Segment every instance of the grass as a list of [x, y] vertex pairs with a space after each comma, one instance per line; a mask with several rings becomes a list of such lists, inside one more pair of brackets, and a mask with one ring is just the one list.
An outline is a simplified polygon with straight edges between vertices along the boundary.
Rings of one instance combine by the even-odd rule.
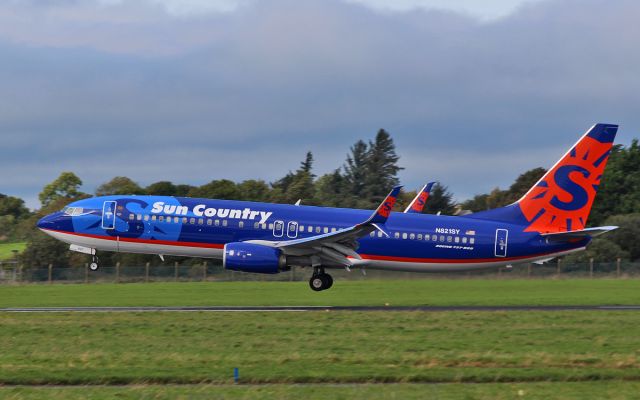
[[111, 313], [0, 314], [0, 384], [67, 384], [170, 384], [233, 383], [232, 368], [239, 367], [241, 382], [249, 384], [337, 383], [503, 382], [640, 380], [640, 312], [448, 312], [432, 313], [410, 312], [329, 312], [265, 313]]
[[336, 281], [332, 289], [322, 292], [312, 292], [306, 282], [233, 282], [118, 284], [72, 284], [0, 286], [0, 307], [75, 306], [180, 306], [233, 305], [242, 306], [275, 305], [440, 305], [621, 305], [640, 304], [640, 280], [592, 279], [548, 280], [466, 280], [422, 279], [410, 281]]
[[26, 243], [0, 243], [0, 260], [11, 260], [14, 258], [14, 254], [11, 250], [18, 250], [19, 253], [22, 253], [26, 247]]
[[569, 400], [602, 399], [620, 400], [625, 399], [636, 399], [640, 390], [640, 382], [602, 382], [559, 383], [497, 383], [477, 385], [440, 384], [436, 385], [405, 384], [338, 386], [319, 385], [299, 386], [281, 385], [255, 386], [227, 386], [223, 387], [207, 385], [181, 386], [136, 386], [132, 387], [32, 388], [0, 388], [0, 397], [15, 400], [47, 399], [54, 400], [87, 399], [119, 399], [126, 400], [155, 399], [153, 400], [174, 399], [204, 400], [209, 399], [241, 399], [245, 400], [269, 398], [287, 400], [297, 400], [301, 398], [349, 400], [358, 399], [404, 399], [470, 400], [479, 399], [508, 400], [521, 398], [531, 400], [565, 399]]

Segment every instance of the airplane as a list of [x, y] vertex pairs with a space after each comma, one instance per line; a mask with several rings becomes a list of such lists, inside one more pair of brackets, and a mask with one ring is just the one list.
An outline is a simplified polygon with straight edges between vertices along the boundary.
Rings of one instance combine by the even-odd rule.
[[430, 195], [430, 192], [435, 182], [429, 182], [418, 192], [416, 196], [405, 209], [403, 213], [422, 213], [423, 210]]
[[310, 288], [318, 292], [332, 287], [333, 279], [327, 271], [336, 268], [359, 268], [423, 272], [453, 272], [512, 266], [521, 263], [540, 263], [585, 249], [593, 238], [616, 228], [612, 226], [586, 228], [587, 220], [619, 126], [610, 124], [596, 124], [588, 130], [546, 174], [516, 202], [505, 207], [459, 216], [451, 216], [396, 212], [392, 211], [401, 187], [394, 187], [374, 212], [356, 209], [158, 196], [107, 196], [83, 199], [41, 219], [37, 225], [42, 231], [70, 245], [70, 250], [92, 255], [91, 271], [99, 268], [96, 250], [159, 255], [163, 260], [165, 255], [222, 259], [222, 265], [229, 270], [266, 274], [275, 274], [297, 266], [311, 268]]

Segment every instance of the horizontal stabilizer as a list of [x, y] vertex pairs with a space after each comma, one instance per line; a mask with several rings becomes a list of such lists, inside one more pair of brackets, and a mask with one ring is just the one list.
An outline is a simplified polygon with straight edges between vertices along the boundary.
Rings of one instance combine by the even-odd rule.
[[570, 240], [582, 239], [588, 237], [595, 237], [616, 229], [619, 228], [616, 226], [606, 226], [602, 227], [597, 227], [565, 232], [547, 233], [541, 235], [550, 241], [559, 242], [572, 241]]

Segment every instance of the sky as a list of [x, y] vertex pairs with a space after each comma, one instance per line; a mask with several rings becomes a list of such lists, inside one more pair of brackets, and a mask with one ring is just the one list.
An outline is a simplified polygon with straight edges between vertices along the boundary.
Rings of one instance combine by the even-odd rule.
[[302, 0], [8, 0], [0, 3], [0, 193], [23, 197], [31, 208], [39, 207], [37, 193], [63, 171], [74, 171], [84, 182], [83, 190], [88, 192], [117, 175], [128, 176], [144, 186], [160, 180], [199, 185], [217, 179], [272, 181], [297, 168], [309, 149], [314, 155], [317, 176], [342, 166], [351, 145], [360, 139], [370, 140], [381, 127], [392, 134], [400, 160], [402, 182], [410, 191], [431, 180], [441, 181], [460, 201], [498, 187], [507, 188], [520, 173], [535, 167], [550, 167], [593, 123], [602, 122], [621, 124], [617, 142], [626, 145], [640, 135], [640, 50], [639, 2], [632, 0]]

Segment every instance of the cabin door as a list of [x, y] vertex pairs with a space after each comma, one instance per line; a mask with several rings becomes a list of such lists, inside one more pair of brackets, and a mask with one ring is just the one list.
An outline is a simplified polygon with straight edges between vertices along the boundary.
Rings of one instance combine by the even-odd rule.
[[504, 229], [497, 229], [495, 239], [495, 257], [507, 257], [508, 235], [508, 230]]
[[115, 229], [116, 207], [116, 201], [105, 201], [103, 205], [102, 220], [102, 228], [108, 230]]

